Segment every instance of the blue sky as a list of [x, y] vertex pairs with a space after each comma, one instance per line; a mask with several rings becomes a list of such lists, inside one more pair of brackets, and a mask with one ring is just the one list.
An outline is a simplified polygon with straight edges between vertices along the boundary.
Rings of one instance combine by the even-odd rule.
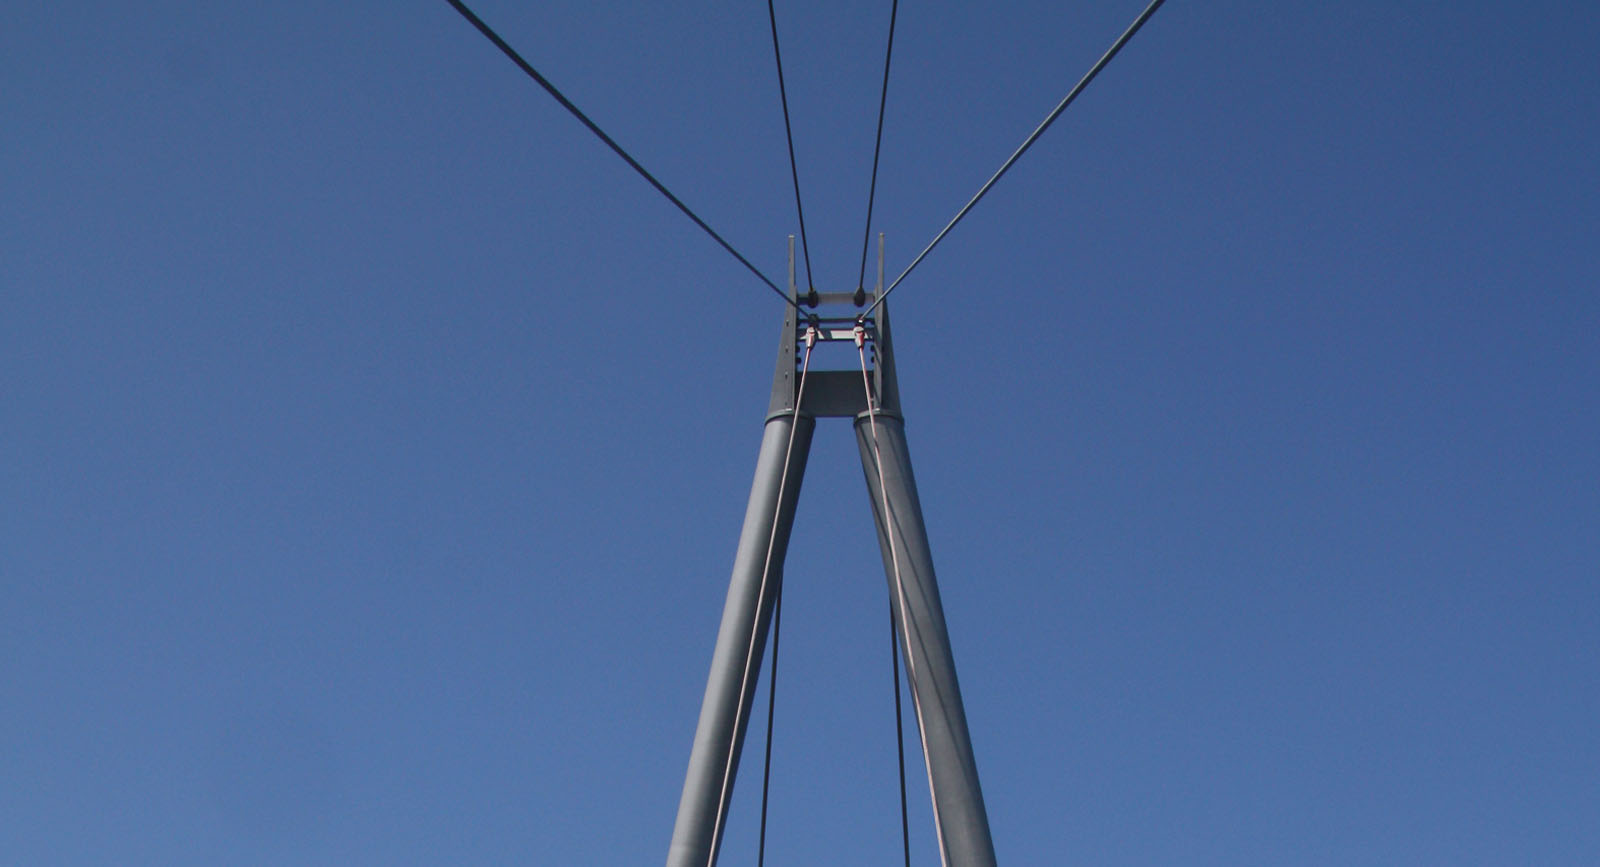
[[[440, 3], [32, 4], [0, 12], [0, 587], [0, 860], [21, 864], [638, 864], [664, 859], [761, 430], [781, 312], [778, 301]], [[1173, 2], [895, 295], [896, 346], [910, 439], [1000, 861], [1011, 864], [1582, 864], [1600, 862], [1600, 323], [1599, 12], [1587, 4]], [[478, 2], [473, 8], [762, 269], [777, 277], [796, 223], [763, 3]], [[839, 422], [818, 427], [787, 572], [768, 864], [891, 863], [900, 851], [883, 579], [853, 437]], [[901, 4], [875, 221], [897, 274], [1142, 7], [1141, 3]], [[888, 5], [777, 4], [817, 286], [855, 286]], [[723, 863], [754, 862], [757, 761], [735, 793]], [[923, 782], [911, 778], [915, 863], [937, 863]]]

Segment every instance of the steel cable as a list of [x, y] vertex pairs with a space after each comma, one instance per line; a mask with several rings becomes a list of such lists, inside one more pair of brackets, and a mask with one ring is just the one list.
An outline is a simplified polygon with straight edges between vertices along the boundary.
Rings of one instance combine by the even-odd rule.
[[774, 5], [772, 0], [768, 0], [769, 14], [782, 108], [801, 239], [803, 256], [806, 269], [808, 293], [814, 292], [814, 281], [811, 266], [794, 146], [782, 64]]
[[783, 588], [783, 577], [780, 573], [775, 590], [772, 635], [772, 656], [769, 680], [769, 699], [767, 712], [765, 753], [763, 773], [758, 848], [758, 867], [764, 867], [764, 856], [767, 824], [774, 722], [776, 681], [778, 669], [779, 640], [781, 635], [781, 619]]
[[460, 0], [446, 0], [455, 9], [521, 69], [657, 190], [777, 295], [788, 305], [799, 309], [798, 305], [782, 290], [685, 204], [522, 57], [502, 38]]
[[1146, 8], [1036, 128], [977, 192], [893, 282], [867, 309], [868, 314], [877, 308], [889, 295], [1034, 143], [1143, 26], [1165, 0], [1153, 0]]
[[865, 266], [871, 239], [872, 216], [875, 197], [876, 176], [878, 172], [885, 112], [894, 34], [897, 15], [898, 0], [892, 0], [891, 17], [887, 41], [880, 104], [874, 150], [866, 220], [857, 289], [858, 293], [864, 291], [864, 280]]
[[903, 715], [899, 675], [898, 650], [898, 628], [895, 620], [894, 607], [891, 602], [889, 614], [891, 630], [891, 653], [895, 706], [900, 804], [904, 858], [905, 867], [910, 867], [910, 857], [908, 806], [903, 729]]

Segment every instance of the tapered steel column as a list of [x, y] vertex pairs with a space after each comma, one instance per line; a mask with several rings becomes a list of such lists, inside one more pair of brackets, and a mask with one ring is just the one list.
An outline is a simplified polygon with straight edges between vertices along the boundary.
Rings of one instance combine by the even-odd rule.
[[[719, 808], [726, 828], [726, 811], [753, 700], [777, 586], [781, 579], [785, 555], [815, 422], [811, 417], [790, 411], [770, 415], [765, 427], [752, 489], [737, 552], [667, 861], [668, 867], [707, 867], [722, 833], [716, 827]], [[794, 434], [786, 482], [782, 478], [791, 430]], [[761, 589], [764, 567], [768, 571], [765, 594]], [[768, 540], [773, 539], [769, 568]]]
[[[994, 867], [996, 860], [923, 519], [907, 449], [903, 421], [895, 413], [876, 412], [877, 449], [873, 443], [873, 426], [866, 412], [857, 417], [855, 428], [888, 578], [891, 600], [901, 632], [913, 698], [919, 711], [943, 848], [950, 867]], [[895, 560], [905, 597], [904, 612], [895, 578]], [[883, 486], [879, 484], [878, 455], [882, 454]], [[890, 515], [883, 515], [885, 488]], [[889, 534], [895, 538], [892, 558]]]

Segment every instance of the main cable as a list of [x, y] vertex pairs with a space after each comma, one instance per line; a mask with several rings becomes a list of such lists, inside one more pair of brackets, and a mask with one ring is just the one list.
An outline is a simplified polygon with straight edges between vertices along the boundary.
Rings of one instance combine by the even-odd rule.
[[446, 0], [449, 4], [496, 46], [524, 72], [545, 90], [623, 160], [777, 295], [788, 305], [799, 311], [799, 305], [696, 214], [542, 75], [515, 51], [511, 46], [460, 0]]
[[892, 0], [891, 17], [886, 48], [883, 78], [870, 184], [866, 220], [858, 281], [858, 292], [864, 288], [864, 275], [871, 235], [872, 217], [884, 122], [893, 41], [897, 14], [898, 0]]
[[1028, 137], [894, 281], [866, 310], [864, 314], [871, 314], [889, 295], [1034, 143], [1143, 26], [1165, 0], [1153, 0], [1146, 8]]
[[808, 290], [814, 291], [814, 284], [809, 253], [794, 146], [781, 57], [775, 11], [773, 0], [768, 0], [769, 14], [782, 108], [801, 239], [803, 255], [805, 261]]

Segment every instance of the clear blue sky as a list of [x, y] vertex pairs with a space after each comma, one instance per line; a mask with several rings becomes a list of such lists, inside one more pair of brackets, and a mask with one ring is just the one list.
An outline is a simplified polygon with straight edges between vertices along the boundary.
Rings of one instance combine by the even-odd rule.
[[[0, 862], [31, 865], [656, 864], [664, 859], [765, 412], [781, 305], [439, 1], [397, 3], [11, 3], [0, 20]], [[999, 856], [1009, 865], [1600, 864], [1600, 76], [1600, 11], [1584, 3], [1239, 3], [1172, 0], [1016, 169], [897, 292], [893, 309], [908, 428]], [[763, 269], [777, 277], [795, 220], [764, 3], [477, 2], [477, 11]], [[819, 427], [788, 570], [768, 864], [893, 864], [899, 848], [883, 575], [849, 425]], [[901, 6], [875, 222], [897, 273], [1137, 13], [1142, 3], [907, 3]], [[855, 286], [888, 3], [778, 3], [813, 260], [821, 289]], [[753, 863], [759, 761], [746, 761], [723, 863]], [[916, 864], [936, 864], [924, 782], [911, 778]]]

